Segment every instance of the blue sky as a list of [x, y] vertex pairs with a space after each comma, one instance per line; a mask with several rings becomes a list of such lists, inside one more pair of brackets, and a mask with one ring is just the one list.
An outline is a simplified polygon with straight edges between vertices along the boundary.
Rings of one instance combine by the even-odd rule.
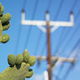
[[[8, 12], [9, 13], [10, 13], [12, 17], [10, 21], [11, 23], [11, 24], [10, 28], [6, 31], [3, 32], [4, 35], [6, 33], [10, 35], [10, 40], [8, 43], [4, 44], [1, 43], [0, 46], [0, 51], [1, 55], [0, 60], [0, 73], [4, 70], [9, 66], [7, 62], [7, 57], [9, 54], [13, 54], [17, 55], [18, 54], [22, 54], [22, 52], [27, 48], [30, 53], [30, 55], [38, 56], [42, 55], [43, 56], [47, 56], [47, 43], [46, 45], [47, 39], [47, 34], [43, 32], [36, 26], [25, 25], [21, 25], [21, 12], [23, 8], [25, 11], [25, 19], [28, 20], [46, 20], [46, 16], [45, 14], [48, 9], [50, 16], [50, 20], [53, 21], [70, 21], [70, 13], [72, 10], [74, 17], [74, 26], [72, 27], [64, 27], [60, 26], [58, 29], [51, 33], [51, 53], [52, 55], [57, 54], [54, 56], [58, 56], [67, 57], [68, 54], [71, 53], [70, 56], [71, 57], [73, 57], [75, 54], [80, 52], [80, 51], [77, 52], [78, 49], [79, 51], [80, 43], [80, 27], [79, 29], [80, 23], [80, 0], [1, 0], [0, 1], [4, 7], [4, 14]], [[47, 71], [47, 61], [41, 61], [41, 63], [39, 67], [37, 67], [37, 61], [36, 64], [32, 67], [30, 67], [34, 70], [34, 74], [32, 78], [25, 80], [43, 80], [43, 74], [46, 69]], [[74, 67], [70, 72], [66, 78], [66, 80], [79, 80], [80, 76], [79, 77], [80, 71], [80, 60], [78, 55], [78, 60]], [[65, 74], [70, 64], [68, 63], [64, 63], [64, 67], [61, 69], [60, 74], [58, 74], [59, 68], [60, 70], [61, 63], [52, 71], [53, 75], [52, 78], [55, 80], [53, 77], [55, 73], [59, 78], [64, 80], [63, 77]], [[45, 26], [44, 26], [45, 28], [47, 27]], [[23, 2], [25, 1], [25, 3]], [[78, 40], [78, 44], [77, 42]]]

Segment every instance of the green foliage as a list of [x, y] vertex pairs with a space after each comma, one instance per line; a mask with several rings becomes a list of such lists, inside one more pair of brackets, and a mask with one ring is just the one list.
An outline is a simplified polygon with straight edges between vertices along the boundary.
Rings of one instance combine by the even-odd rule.
[[[34, 65], [34, 64], [36, 60], [37, 59], [33, 56], [30, 56], [28, 51], [26, 49], [23, 53], [23, 56], [22, 54], [18, 54], [15, 59], [15, 55], [13, 54], [8, 55], [8, 62], [10, 66], [11, 67], [9, 67], [0, 74], [0, 80], [7, 80], [5, 79], [10, 80], [24, 80], [25, 78], [29, 78], [33, 76], [33, 72], [34, 73], [32, 69], [30, 69], [30, 66]], [[23, 58], [24, 54], [28, 54], [30, 57], [28, 58], [28, 62], [27, 64], [24, 60], [23, 62]], [[25, 57], [27, 57], [26, 55]]]
[[4, 11], [4, 8], [1, 4], [0, 2], [0, 15], [2, 15]]
[[16, 59], [14, 54], [10, 54], [12, 55], [8, 55], [8, 62], [11, 67], [13, 67], [15, 64]]
[[0, 15], [0, 19], [1, 21], [1, 17], [4, 15]]
[[[8, 64], [11, 66], [9, 67], [0, 74], [0, 80], [25, 80], [23, 79], [28, 78], [32, 77], [33, 73], [33, 70], [29, 68], [31, 67], [29, 66], [33, 66], [36, 60], [37, 59], [33, 56], [30, 56], [29, 52], [27, 50], [27, 49], [21, 54], [23, 55], [20, 54], [19, 53], [15, 59], [15, 55], [13, 54], [8, 55]], [[8, 13], [4, 14], [6, 15], [3, 14], [4, 10], [4, 8], [1, 4], [0, 2], [0, 42], [5, 43], [9, 41], [10, 37], [8, 34], [3, 35], [3, 31], [7, 30], [8, 28], [9, 30], [10, 24], [9, 20], [11, 19], [11, 15]]]
[[4, 31], [9, 29], [10, 25], [10, 22], [5, 22], [7, 23], [3, 23], [2, 26]]
[[2, 25], [0, 20], [0, 41], [1, 43], [2, 39], [3, 30]]
[[23, 59], [23, 55], [19, 54], [18, 54], [16, 58], [16, 64], [19, 65], [22, 63]]
[[11, 19], [11, 15], [9, 13], [3, 14], [4, 10], [4, 8], [1, 4], [0, 2], [0, 42], [5, 43], [9, 41], [10, 37], [8, 34], [6, 35], [7, 34], [3, 35], [3, 31], [5, 31], [9, 29], [10, 25], [9, 19], [10, 20]]
[[29, 69], [29, 71], [27, 75], [26, 74], [26, 78], [28, 78], [32, 77], [34, 72], [33, 71], [32, 69]]
[[6, 34], [2, 36], [2, 41], [0, 42], [4, 43], [8, 42], [10, 40], [10, 36], [7, 34]]
[[35, 64], [36, 58], [34, 56], [30, 56], [28, 63], [31, 65], [29, 66], [33, 66]]
[[11, 19], [11, 15], [8, 13], [7, 13], [1, 17], [1, 23], [3, 23], [7, 22]]
[[15, 64], [13, 67], [9, 67], [3, 71], [0, 75], [0, 80], [24, 80], [25, 79], [30, 67], [30, 65], [25, 63], [24, 61], [21, 65], [21, 66], [18, 70]]
[[23, 57], [23, 61], [27, 63], [29, 59], [30, 55], [28, 51], [25, 51], [22, 53]]

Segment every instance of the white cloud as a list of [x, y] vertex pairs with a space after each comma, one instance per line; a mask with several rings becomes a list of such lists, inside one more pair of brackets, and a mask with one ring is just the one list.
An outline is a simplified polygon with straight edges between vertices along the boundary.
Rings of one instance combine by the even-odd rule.
[[42, 74], [37, 74], [33, 76], [33, 80], [44, 80], [44, 75]]

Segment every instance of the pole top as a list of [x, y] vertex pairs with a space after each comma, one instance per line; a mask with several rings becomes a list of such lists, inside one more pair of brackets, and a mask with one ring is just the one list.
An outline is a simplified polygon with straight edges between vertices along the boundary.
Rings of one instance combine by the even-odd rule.
[[22, 10], [22, 14], [23, 13], [26, 11]]
[[72, 15], [73, 13], [71, 10], [70, 14]]
[[46, 11], [46, 20], [49, 21], [49, 13], [50, 12]]
[[49, 14], [48, 10], [47, 12], [46, 10], [46, 14]]

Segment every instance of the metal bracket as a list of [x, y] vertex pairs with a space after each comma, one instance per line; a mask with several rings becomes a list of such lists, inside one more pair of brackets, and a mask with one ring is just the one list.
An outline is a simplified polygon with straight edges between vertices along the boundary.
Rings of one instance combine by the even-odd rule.
[[[44, 32], [47, 32], [46, 28], [42, 27], [45, 26], [47, 25], [46, 21], [34, 20], [25, 20], [25, 13], [26, 12], [22, 11], [21, 18], [21, 24], [24, 25], [35, 25]], [[55, 30], [61, 26], [62, 28], [62, 26], [65, 27], [72, 27], [74, 24], [74, 17], [71, 11], [70, 16], [70, 21], [64, 22], [66, 21], [49, 21], [50, 26], [54, 26], [50, 29], [50, 32], [54, 32]]]

